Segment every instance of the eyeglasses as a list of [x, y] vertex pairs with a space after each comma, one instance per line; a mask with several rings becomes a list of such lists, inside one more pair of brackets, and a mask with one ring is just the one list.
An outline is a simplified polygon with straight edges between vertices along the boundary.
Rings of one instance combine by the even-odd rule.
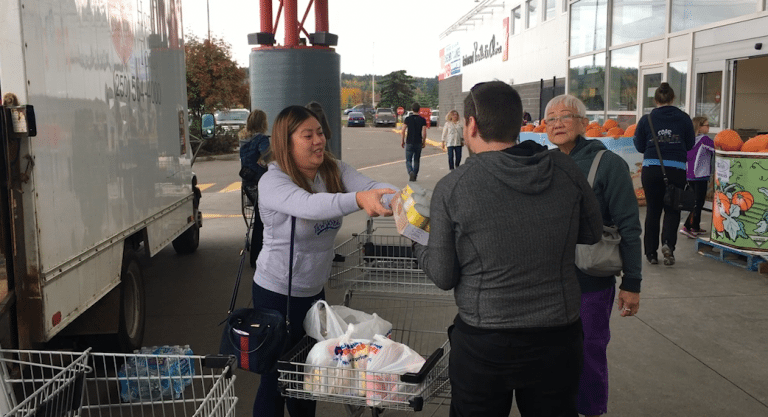
[[479, 115], [479, 107], [477, 102], [472, 91], [476, 88], [486, 83], [482, 82], [477, 84], [470, 89], [470, 95], [473, 101], [475, 109], [475, 116], [474, 116], [476, 123]]
[[568, 115], [564, 115], [557, 117], [552, 117], [545, 119], [546, 124], [549, 125], [554, 125], [557, 121], [561, 121], [565, 124], [573, 123], [574, 119], [579, 119], [583, 118], [582, 116], [570, 114], [566, 114]]
[[704, 124], [700, 126], [704, 127], [708, 127], [711, 125], [707, 124]]

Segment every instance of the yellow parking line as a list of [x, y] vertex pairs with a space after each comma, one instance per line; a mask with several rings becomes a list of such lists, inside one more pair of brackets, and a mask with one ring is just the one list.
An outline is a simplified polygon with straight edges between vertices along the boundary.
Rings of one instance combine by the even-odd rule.
[[[426, 141], [426, 143], [431, 146], [442, 148], [442, 141], [434, 141], [430, 139], [427, 136]], [[391, 131], [400, 135], [402, 134], [402, 129], [400, 129], [395, 128]]]
[[216, 184], [214, 183], [207, 183], [205, 184], [198, 184], [198, 188], [199, 188], [201, 192], [209, 188], [214, 185]]
[[218, 192], [223, 193], [228, 192], [239, 191], [241, 188], [241, 182], [235, 182], [231, 184], [224, 189]]
[[242, 214], [218, 214], [204, 213], [203, 215], [203, 219], [207, 219], [226, 218], [233, 218], [237, 217], [242, 218]]

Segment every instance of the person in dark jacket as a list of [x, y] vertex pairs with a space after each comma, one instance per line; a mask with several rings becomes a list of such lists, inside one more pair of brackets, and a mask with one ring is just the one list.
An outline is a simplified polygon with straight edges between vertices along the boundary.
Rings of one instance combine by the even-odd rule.
[[464, 143], [476, 154], [437, 183], [430, 206], [430, 233], [428, 246], [414, 245], [415, 253], [426, 275], [442, 290], [453, 289], [459, 312], [448, 331], [451, 344], [449, 375], [451, 386], [451, 416], [508, 416], [514, 396], [521, 415], [576, 416], [576, 389], [581, 371], [583, 339], [579, 310], [581, 295], [574, 267], [576, 243], [593, 244], [602, 238], [602, 221], [599, 205], [584, 176], [569, 156], [531, 141], [516, 143], [522, 120], [522, 104], [519, 94], [505, 82], [495, 81], [474, 85], [464, 102]]
[[[595, 176], [593, 189], [599, 202], [604, 225], [617, 226], [621, 237], [619, 246], [623, 267], [623, 273], [618, 300], [618, 309], [622, 317], [633, 316], [639, 309], [642, 270], [641, 259], [642, 255], [641, 228], [638, 205], [628, 165], [621, 157], [607, 150], [601, 158]], [[584, 334], [584, 366], [580, 378], [577, 405], [578, 412], [586, 416], [598, 416], [607, 413], [609, 387], [608, 380], [607, 346], [610, 339], [609, 322], [615, 298], [616, 276], [592, 276], [575, 267], [581, 290], [581, 317]], [[587, 177], [597, 153], [607, 148], [600, 140], [587, 140], [583, 135], [589, 122], [585, 116], [586, 108], [579, 98], [569, 95], [561, 95], [552, 99], [545, 108], [546, 128], [549, 140], [576, 162], [583, 174]]]
[[[644, 249], [647, 260], [652, 264], [658, 264], [658, 251], [660, 233], [662, 247], [663, 263], [668, 266], [675, 265], [674, 253], [681, 214], [679, 209], [664, 205], [665, 184], [649, 118], [654, 127], [667, 176], [668, 182], [682, 188], [686, 186], [686, 171], [687, 151], [694, 146], [695, 135], [690, 116], [672, 104], [676, 94], [666, 81], [658, 87], [654, 97], [657, 107], [649, 115], [643, 116], [637, 124], [634, 139], [635, 148], [644, 155], [641, 178], [646, 200], [646, 209]], [[662, 211], [664, 215], [663, 226], [660, 226]]]
[[[266, 154], [269, 148], [270, 138], [266, 133], [268, 129], [267, 113], [259, 109], [254, 109], [249, 115], [246, 122], [246, 126], [238, 133], [240, 148], [241, 169], [239, 173], [242, 179], [242, 189], [255, 211], [258, 206], [258, 181], [267, 170], [264, 163], [259, 164], [259, 160]], [[256, 213], [251, 220], [251, 234], [249, 252], [249, 265], [255, 268], [255, 263], [263, 241], [263, 225], [259, 216]]]

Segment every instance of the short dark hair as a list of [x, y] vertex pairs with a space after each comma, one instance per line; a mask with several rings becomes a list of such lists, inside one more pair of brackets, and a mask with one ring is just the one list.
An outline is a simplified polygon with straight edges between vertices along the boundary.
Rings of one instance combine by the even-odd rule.
[[675, 95], [674, 91], [671, 87], [667, 82], [663, 82], [655, 91], [654, 99], [657, 103], [662, 104], [672, 103], [675, 99]]
[[414, 113], [416, 113], [420, 111], [420, 104], [418, 102], [414, 102], [411, 108]]
[[493, 140], [508, 143], [513, 143], [517, 140], [521, 126], [523, 109], [521, 99], [516, 90], [509, 85], [501, 81], [479, 83], [472, 87], [464, 102], [464, 114], [467, 122], [471, 116], [475, 119], [480, 135], [486, 142]]

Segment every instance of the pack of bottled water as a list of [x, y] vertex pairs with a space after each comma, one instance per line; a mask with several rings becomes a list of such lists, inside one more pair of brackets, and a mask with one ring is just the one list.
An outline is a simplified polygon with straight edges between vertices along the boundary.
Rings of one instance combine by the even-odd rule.
[[118, 378], [120, 382], [120, 395], [123, 402], [157, 401], [163, 399], [179, 399], [185, 388], [191, 384], [195, 372], [195, 368], [191, 358], [178, 357], [194, 354], [189, 346], [165, 346], [143, 347], [139, 350], [134, 351], [135, 355], [128, 356], [118, 372]]

